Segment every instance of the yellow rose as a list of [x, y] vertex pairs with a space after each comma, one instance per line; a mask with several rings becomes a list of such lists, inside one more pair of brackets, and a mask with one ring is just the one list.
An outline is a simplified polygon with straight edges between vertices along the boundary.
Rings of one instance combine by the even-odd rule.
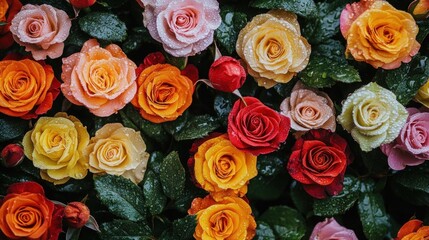
[[89, 135], [86, 129], [76, 117], [70, 116], [63, 112], [59, 112], [53, 117], [41, 117], [36, 123], [33, 129], [26, 133], [23, 139], [23, 143], [25, 155], [32, 161], [35, 167], [41, 169], [41, 175], [42, 179], [58, 184], [62, 184], [66, 182], [71, 178], [78, 179], [83, 179], [87, 174], [88, 168], [88, 164], [82, 156], [82, 152], [89, 142]]
[[194, 170], [195, 178], [202, 188], [211, 193], [216, 197], [218, 193], [221, 193], [225, 191], [232, 192], [241, 196], [247, 193], [247, 187], [248, 181], [257, 175], [256, 161], [257, 157], [247, 152], [238, 149], [231, 143], [226, 134], [207, 140], [199, 146], [194, 158], [195, 163]]
[[143, 180], [149, 156], [149, 155], [146, 151], [146, 145], [139, 132], [126, 127], [119, 123], [111, 123], [105, 125], [97, 131], [94, 137], [90, 141], [89, 145], [85, 148], [84, 153], [85, 161], [89, 162], [89, 171], [96, 174], [105, 174], [120, 175], [131, 180], [132, 181], [137, 184]]
[[282, 10], [272, 10], [265, 14], [256, 15], [240, 32], [236, 44], [236, 50], [239, 56], [245, 61], [249, 74], [255, 78], [259, 86], [263, 86], [269, 89], [278, 83], [287, 83], [300, 71], [304, 69], [308, 63], [311, 51], [311, 47], [305, 38], [301, 36], [300, 28], [296, 14]]
[[419, 102], [425, 106], [425, 107], [429, 108], [429, 78], [428, 81], [422, 86], [420, 88], [417, 92], [415, 98], [415, 100]]
[[191, 207], [188, 211], [189, 214], [196, 214], [197, 218], [197, 225], [194, 234], [194, 238], [198, 240], [202, 239], [207, 240], [215, 240], [219, 239], [232, 240], [243, 240], [252, 239], [255, 234], [256, 223], [252, 215], [252, 211], [248, 203], [241, 198], [228, 196], [216, 201], [210, 194], [203, 199], [197, 198], [193, 200]]

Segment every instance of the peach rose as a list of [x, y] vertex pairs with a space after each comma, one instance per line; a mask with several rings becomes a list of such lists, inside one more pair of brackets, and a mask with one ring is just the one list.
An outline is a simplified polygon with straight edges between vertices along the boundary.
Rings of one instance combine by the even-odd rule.
[[244, 61], [247, 65], [248, 73], [255, 78], [259, 86], [263, 86], [269, 89], [278, 83], [287, 83], [300, 71], [304, 69], [308, 63], [311, 51], [311, 47], [305, 38], [301, 36], [300, 28], [296, 14], [282, 10], [272, 10], [265, 14], [261, 14], [254, 17], [239, 33], [236, 45], [236, 50], [238, 54]]
[[43, 62], [37, 62], [29, 59], [19, 60], [11, 60], [12, 56], [9, 59], [0, 61], [0, 80], [2, 83], [0, 86], [0, 112], [7, 115], [27, 119], [35, 118], [39, 115], [45, 113], [51, 109], [53, 102], [59, 94], [60, 82], [55, 78], [53, 70], [51, 66], [47, 65]]
[[244, 239], [248, 240], [253, 238], [255, 235], [256, 223], [252, 215], [252, 211], [248, 203], [241, 198], [227, 196], [220, 200], [216, 201], [209, 195], [204, 198], [195, 198], [192, 202], [191, 207], [188, 211], [189, 214], [196, 214], [197, 218], [197, 226], [194, 233], [194, 238], [198, 240], [205, 239], [222, 239], [229, 240]]
[[330, 130], [335, 133], [336, 126], [334, 105], [332, 101], [326, 93], [308, 88], [300, 82], [297, 82], [292, 91], [291, 96], [283, 100], [280, 106], [281, 113], [291, 119], [291, 128], [295, 130], [299, 133], [303, 133], [311, 129], [317, 129], [321, 128]]
[[6, 24], [7, 25], [0, 26], [0, 49], [6, 49], [10, 47], [14, 42], [14, 40], [11, 32], [10, 31], [10, 24], [12, 20], [19, 11], [21, 9], [22, 5], [20, 1], [18, 0], [0, 0], [0, 22], [5, 22]]
[[144, 175], [148, 161], [149, 155], [146, 151], [146, 145], [139, 132], [125, 127], [119, 123], [111, 123], [105, 125], [97, 131], [94, 137], [90, 141], [89, 145], [85, 148], [84, 153], [85, 162], [89, 162], [89, 169], [92, 173], [99, 174], [105, 174], [120, 175], [131, 180], [137, 184], [143, 180]]
[[380, 0], [362, 0], [360, 2], [348, 4], [341, 14], [340, 19], [340, 28], [343, 35], [347, 42], [346, 55], [351, 55], [357, 61], [363, 61], [370, 64], [375, 68], [393, 69], [399, 67], [402, 62], [407, 63], [411, 61], [411, 57], [417, 53], [421, 45], [416, 41], [416, 37], [419, 30], [415, 21], [409, 13], [402, 11], [396, 9], [386, 1]]
[[137, 87], [135, 82], [136, 76], [135, 71], [137, 67], [134, 62], [128, 59], [120, 47], [114, 44], [110, 44], [105, 48], [100, 47], [96, 39], [91, 39], [85, 42], [80, 52], [63, 59], [62, 72], [61, 77], [64, 82], [60, 87], [65, 97], [74, 104], [87, 107], [94, 115], [101, 117], [109, 116], [115, 113], [129, 103], [136, 93]]
[[187, 77], [181, 74], [180, 70], [175, 66], [168, 64], [155, 64], [143, 70], [137, 80], [138, 89], [137, 93], [131, 102], [140, 112], [141, 116], [147, 120], [156, 123], [171, 121], [173, 121], [179, 117], [192, 103], [193, 85], [192, 81]]
[[61, 56], [64, 48], [64, 42], [67, 38], [69, 34], [71, 26], [71, 21], [66, 12], [45, 4], [39, 6], [28, 4], [23, 6], [20, 12], [13, 18], [10, 30], [12, 33], [15, 41], [22, 46], [25, 46], [25, 50], [31, 52], [34, 59], [37, 60], [42, 60], [47, 58], [47, 56], [53, 59]]

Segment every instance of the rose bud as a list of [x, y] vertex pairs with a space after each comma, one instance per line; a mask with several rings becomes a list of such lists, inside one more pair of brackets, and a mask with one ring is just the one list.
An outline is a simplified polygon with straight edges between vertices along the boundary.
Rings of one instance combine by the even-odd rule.
[[228, 56], [223, 56], [218, 59], [214, 61], [209, 70], [209, 79], [215, 89], [226, 92], [232, 92], [237, 89], [241, 87], [244, 83], [246, 79], [246, 74], [245, 70], [238, 60]]
[[415, 1], [411, 2], [408, 8], [408, 12], [412, 14], [415, 19], [422, 20], [429, 17], [429, 0], [413, 0]]
[[13, 144], [9, 144], [2, 149], [1, 154], [1, 161], [3, 166], [10, 168], [10, 167], [14, 167], [21, 163], [24, 158], [24, 152], [23, 147], [21, 144], [15, 143]]
[[83, 203], [79, 202], [71, 202], [65, 207], [64, 212], [64, 218], [70, 227], [77, 228], [82, 228], [88, 221], [90, 217], [90, 211], [88, 207]]
[[84, 8], [92, 6], [94, 3], [95, 5], [96, 0], [70, 0], [70, 3], [73, 7], [78, 8]]

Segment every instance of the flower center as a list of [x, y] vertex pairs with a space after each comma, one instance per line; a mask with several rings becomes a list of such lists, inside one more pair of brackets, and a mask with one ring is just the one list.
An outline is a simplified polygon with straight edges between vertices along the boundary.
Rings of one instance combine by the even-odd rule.
[[42, 29], [44, 24], [44, 20], [42, 17], [32, 18], [30, 24], [28, 24], [27, 29], [27, 33], [30, 37], [37, 38], [41, 36], [42, 34]]

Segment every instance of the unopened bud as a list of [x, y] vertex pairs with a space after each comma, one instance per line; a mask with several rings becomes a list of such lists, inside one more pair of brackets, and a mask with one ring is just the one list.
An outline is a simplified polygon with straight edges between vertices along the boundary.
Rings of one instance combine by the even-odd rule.
[[24, 158], [24, 152], [23, 147], [21, 144], [15, 143], [11, 143], [13, 144], [9, 144], [2, 149], [1, 154], [1, 159], [2, 165], [9, 168], [14, 167], [21, 163]]
[[78, 8], [84, 8], [92, 6], [96, 1], [97, 0], [70, 0], [70, 3], [73, 7]]
[[71, 202], [65, 207], [64, 212], [64, 218], [70, 227], [77, 228], [82, 228], [88, 221], [90, 217], [90, 211], [88, 207], [83, 203], [79, 202]]

